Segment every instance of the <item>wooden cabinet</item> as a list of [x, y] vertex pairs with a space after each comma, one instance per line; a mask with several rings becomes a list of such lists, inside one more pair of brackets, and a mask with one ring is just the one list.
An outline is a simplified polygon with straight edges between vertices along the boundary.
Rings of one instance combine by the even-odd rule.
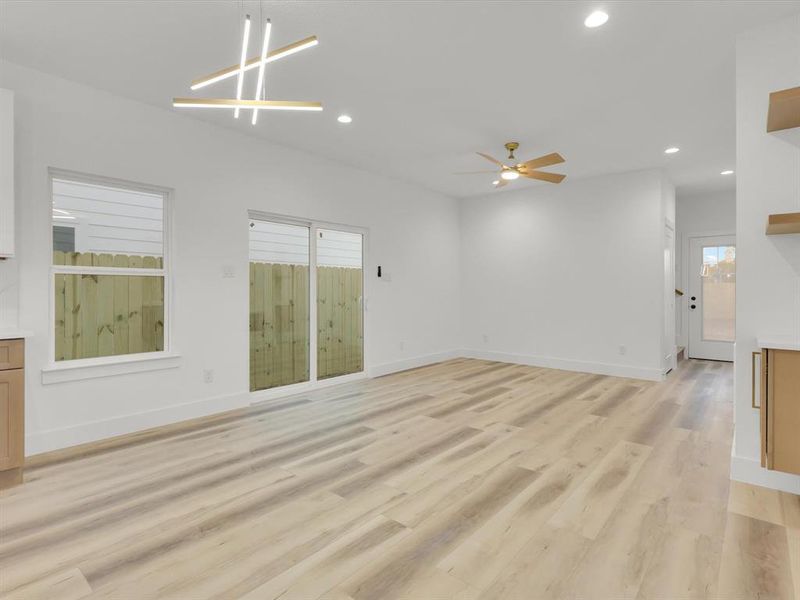
[[24, 456], [24, 340], [0, 340], [0, 489], [6, 488], [21, 483]]
[[768, 469], [800, 474], [800, 351], [764, 348], [761, 353], [761, 401], [760, 410], [761, 432], [761, 464]]

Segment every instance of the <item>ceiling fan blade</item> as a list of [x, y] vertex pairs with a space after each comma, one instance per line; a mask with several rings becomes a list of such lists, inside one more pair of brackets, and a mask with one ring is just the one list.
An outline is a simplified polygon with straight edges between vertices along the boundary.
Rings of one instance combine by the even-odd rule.
[[520, 175], [527, 178], [535, 179], [549, 182], [558, 184], [566, 178], [566, 175], [560, 174], [536, 171], [520, 171]]
[[486, 154], [479, 152], [477, 152], [477, 154], [498, 165], [502, 167], [506, 166], [505, 165], [496, 159]]
[[525, 169], [534, 169], [542, 167], [549, 166], [565, 162], [565, 160], [559, 153], [552, 153], [525, 162], [518, 165], [518, 168]]
[[470, 171], [462, 172], [454, 172], [453, 174], [459, 175], [470, 174], [488, 174], [490, 173], [495, 174], [499, 171], [495, 170]]

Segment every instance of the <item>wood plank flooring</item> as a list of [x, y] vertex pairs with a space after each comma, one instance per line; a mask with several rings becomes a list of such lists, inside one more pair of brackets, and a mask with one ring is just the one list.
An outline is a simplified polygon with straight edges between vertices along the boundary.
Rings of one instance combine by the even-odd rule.
[[17, 599], [150, 598], [196, 599], [209, 598], [373, 600], [603, 598], [800, 599], [800, 497], [728, 481], [732, 426], [732, 367], [723, 363], [686, 361], [663, 384], [466, 359], [458, 360], [273, 401], [243, 410], [52, 455], [26, 470], [26, 484], [0, 494], [0, 597]]

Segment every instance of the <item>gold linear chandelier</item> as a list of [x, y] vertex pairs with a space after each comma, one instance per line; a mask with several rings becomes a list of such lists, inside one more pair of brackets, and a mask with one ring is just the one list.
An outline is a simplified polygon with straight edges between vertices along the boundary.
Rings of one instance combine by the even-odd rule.
[[[272, 51], [269, 50], [271, 31], [271, 21], [266, 19], [260, 56], [247, 59], [251, 25], [250, 15], [246, 15], [244, 25], [240, 64], [230, 66], [194, 80], [191, 85], [191, 90], [197, 90], [232, 77], [237, 77], [237, 91], [236, 98], [173, 98], [173, 106], [179, 108], [215, 108], [234, 109], [234, 118], [239, 118], [240, 110], [252, 110], [251, 124], [256, 125], [259, 110], [322, 111], [321, 102], [272, 100], [267, 100], [265, 92], [265, 68], [267, 64], [281, 59], [318, 45], [317, 36], [311, 36]], [[243, 99], [245, 72], [258, 68], [257, 82], [253, 100]]]

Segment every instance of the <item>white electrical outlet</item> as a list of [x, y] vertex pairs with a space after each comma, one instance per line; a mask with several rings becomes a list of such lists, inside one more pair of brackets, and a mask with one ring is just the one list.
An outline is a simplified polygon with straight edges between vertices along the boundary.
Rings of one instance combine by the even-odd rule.
[[231, 265], [224, 265], [222, 268], [222, 274], [223, 278], [235, 278], [236, 274], [236, 270], [235, 266]]
[[206, 384], [208, 384], [213, 383], [214, 379], [214, 371], [210, 369], [206, 369], [204, 370], [203, 371], [203, 379]]
[[402, 352], [405, 348], [405, 342], [403, 341], [402, 340], [399, 344], [399, 348]]
[[627, 347], [624, 345], [620, 345], [619, 348], [619, 354], [621, 355], [625, 355], [627, 351]]
[[482, 336], [483, 342], [484, 344], [488, 344], [489, 340], [489, 338], [487, 334], [483, 334]]

